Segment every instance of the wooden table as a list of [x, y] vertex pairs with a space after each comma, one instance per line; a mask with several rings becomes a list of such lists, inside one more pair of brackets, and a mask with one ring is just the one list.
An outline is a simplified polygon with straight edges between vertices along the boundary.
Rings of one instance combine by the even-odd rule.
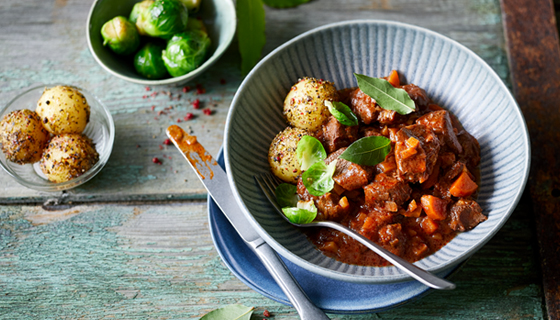
[[[4, 105], [14, 96], [29, 86], [61, 82], [85, 88], [99, 97], [111, 110], [116, 128], [115, 146], [110, 160], [100, 174], [81, 188], [55, 194], [39, 192], [20, 186], [5, 173], [0, 175], [0, 319], [82, 318], [195, 319], [214, 309], [234, 302], [257, 307], [254, 319], [261, 319], [266, 308], [278, 319], [297, 319], [294, 309], [263, 297], [236, 279], [220, 260], [209, 233], [205, 190], [177, 152], [163, 143], [165, 129], [189, 112], [194, 112], [197, 118], [178, 124], [191, 130], [213, 155], [217, 155], [222, 143], [225, 120], [233, 96], [242, 79], [236, 41], [207, 73], [188, 85], [194, 88], [198, 85], [207, 90], [202, 94], [173, 87], [150, 88], [125, 82], [106, 73], [93, 59], [86, 45], [85, 22], [92, 0], [2, 0], [0, 6], [0, 105]], [[464, 0], [351, 0], [316, 0], [294, 9], [266, 9], [267, 41], [265, 54], [302, 32], [327, 23], [352, 19], [383, 19], [401, 21], [432, 29], [460, 42], [482, 57], [514, 91], [527, 118], [535, 98], [528, 99], [529, 93], [541, 99], [538, 106], [548, 107], [555, 96], [539, 94], [540, 80], [535, 76], [534, 91], [523, 90], [523, 75], [535, 60], [526, 52], [516, 56], [529, 30], [533, 30], [531, 47], [545, 55], [558, 53], [558, 41], [550, 1], [532, 1]], [[560, 254], [539, 244], [543, 234], [555, 236], [554, 213], [557, 207], [558, 173], [550, 184], [540, 188], [541, 176], [532, 176], [531, 193], [526, 192], [511, 218], [499, 233], [471, 259], [452, 279], [458, 288], [450, 292], [437, 292], [393, 310], [369, 315], [331, 315], [333, 319], [522, 319], [558, 319], [559, 292], [556, 275], [551, 268]], [[553, 215], [533, 214], [531, 196], [544, 198], [540, 208]], [[195, 98], [214, 111], [209, 117], [190, 106]], [[531, 114], [528, 121], [531, 134], [539, 135], [538, 125]], [[557, 91], [559, 82], [551, 81], [546, 92]], [[559, 154], [556, 141], [548, 155], [553, 158]], [[527, 29], [522, 33], [517, 18], [522, 15]], [[545, 66], [554, 66], [551, 77], [560, 71], [554, 60]], [[541, 19], [532, 18], [532, 11], [538, 8]], [[544, 29], [531, 29], [539, 20]], [[152, 162], [154, 156], [162, 160], [161, 166]], [[558, 119], [553, 117], [543, 123], [552, 124]], [[539, 42], [540, 37], [548, 37], [546, 42]], [[167, 108], [167, 114], [157, 114]]]

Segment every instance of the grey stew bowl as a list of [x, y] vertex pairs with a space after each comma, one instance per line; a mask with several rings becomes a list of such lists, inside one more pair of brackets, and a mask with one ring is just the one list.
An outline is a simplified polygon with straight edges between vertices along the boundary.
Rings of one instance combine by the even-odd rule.
[[212, 65], [225, 51], [232, 41], [236, 30], [236, 19], [235, 8], [231, 0], [203, 0], [198, 14], [207, 27], [210, 38], [212, 42], [207, 58], [203, 64], [196, 69], [182, 76], [156, 80], [147, 79], [136, 73], [133, 63], [133, 56], [124, 57], [116, 54], [107, 47], [103, 46], [103, 40], [100, 31], [104, 23], [118, 15], [129, 17], [132, 7], [142, 0], [95, 0], [89, 14], [87, 24], [87, 40], [90, 51], [94, 58], [107, 72], [124, 80], [143, 85], [182, 85], [200, 75]]
[[464, 126], [480, 143], [482, 160], [480, 167], [481, 178], [478, 201], [489, 219], [468, 232], [460, 233], [439, 251], [414, 264], [433, 273], [456, 266], [480, 249], [503, 225], [511, 214], [520, 198], [528, 176], [530, 154], [528, 133], [524, 119], [510, 92], [493, 70], [479, 57], [462, 45], [437, 33], [419, 27], [395, 22], [371, 20], [358, 20], [333, 24], [309, 31], [282, 45], [262, 60], [244, 80], [234, 98], [227, 120], [225, 132], [225, 163], [231, 188], [241, 209], [259, 234], [280, 254], [300, 267], [328, 278], [359, 283], [385, 283], [412, 280], [396, 267], [369, 267], [345, 264], [324, 255], [313, 246], [301, 231], [285, 222], [274, 210], [257, 186], [253, 178], [255, 174], [269, 172], [267, 153], [273, 137], [287, 126], [282, 114], [283, 101], [291, 86], [301, 77], [308, 76], [330, 80], [340, 89], [357, 86], [353, 72], [376, 77], [386, 76], [393, 68], [399, 71], [402, 82], [415, 84], [423, 88], [434, 101], [456, 115]]

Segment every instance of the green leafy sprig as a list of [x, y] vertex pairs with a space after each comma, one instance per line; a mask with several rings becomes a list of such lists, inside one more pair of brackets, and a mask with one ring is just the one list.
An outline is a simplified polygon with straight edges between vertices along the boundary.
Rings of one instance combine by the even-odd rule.
[[241, 57], [241, 68], [242, 74], [246, 75], [254, 67], [261, 57], [262, 50], [266, 42], [265, 31], [265, 15], [264, 4], [274, 8], [285, 8], [294, 7], [309, 1], [310, 0], [237, 0], [236, 7], [236, 11], [238, 20], [237, 33], [239, 46], [239, 50]]

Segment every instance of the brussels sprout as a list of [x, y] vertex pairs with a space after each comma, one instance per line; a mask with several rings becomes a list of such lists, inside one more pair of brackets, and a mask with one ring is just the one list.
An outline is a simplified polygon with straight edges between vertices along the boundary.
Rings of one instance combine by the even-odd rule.
[[188, 20], [187, 27], [187, 31], [193, 31], [197, 30], [201, 31], [205, 33], [208, 33], [206, 27], [202, 21], [202, 20], [195, 18], [191, 18]]
[[176, 0], [155, 0], [149, 6], [139, 7], [137, 12], [131, 13], [131, 16], [136, 17], [136, 25], [140, 34], [167, 39], [171, 38], [175, 34], [184, 31], [186, 28], [188, 20], [188, 12], [185, 6]]
[[136, 27], [123, 16], [117, 16], [104, 24], [101, 29], [101, 33], [104, 40], [103, 45], [107, 45], [116, 53], [122, 55], [127, 55], [136, 51], [140, 43], [140, 38], [138, 33]]
[[180, 0], [190, 13], [194, 13], [199, 11], [201, 0]]
[[164, 50], [162, 58], [169, 73], [174, 77], [183, 75], [195, 69], [203, 62], [211, 42], [206, 33], [199, 30], [187, 31], [175, 35], [168, 42], [166, 50]]
[[164, 46], [152, 43], [148, 43], [138, 51], [134, 58], [134, 65], [137, 72], [141, 75], [149, 79], [160, 79], [168, 76], [167, 70], [162, 59], [162, 53]]
[[142, 12], [147, 10], [154, 2], [154, 0], [145, 0], [141, 2], [139, 2], [134, 5], [129, 17], [129, 21], [135, 24], [136, 24], [138, 18]]

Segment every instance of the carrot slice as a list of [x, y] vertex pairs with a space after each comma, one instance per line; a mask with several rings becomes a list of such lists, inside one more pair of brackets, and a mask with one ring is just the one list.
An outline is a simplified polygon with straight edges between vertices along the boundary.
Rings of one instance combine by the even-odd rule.
[[439, 227], [438, 223], [429, 217], [426, 217], [422, 220], [421, 225], [422, 229], [428, 234], [432, 234], [436, 232]]
[[423, 195], [421, 198], [421, 205], [428, 217], [434, 220], [444, 220], [447, 215], [446, 205], [447, 207], [447, 201], [437, 197], [430, 195]]
[[478, 186], [471, 178], [467, 172], [463, 171], [459, 176], [452, 184], [449, 191], [453, 196], [458, 197], [467, 197], [473, 194], [477, 190]]
[[388, 82], [395, 87], [399, 86], [400, 84], [400, 82], [398, 74], [396, 70], [392, 70], [390, 74], [387, 79]]

